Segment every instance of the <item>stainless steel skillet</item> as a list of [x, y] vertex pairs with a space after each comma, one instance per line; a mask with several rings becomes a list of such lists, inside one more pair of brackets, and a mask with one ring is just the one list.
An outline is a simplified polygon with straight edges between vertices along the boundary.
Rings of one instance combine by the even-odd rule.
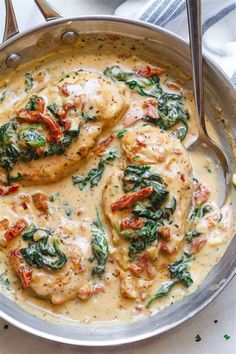
[[[162, 333], [180, 324], [189, 319], [204, 308], [218, 295], [234, 276], [235, 270], [236, 238], [234, 238], [221, 260], [212, 270], [196, 292], [162, 311], [154, 316], [137, 322], [119, 326], [101, 327], [86, 327], [85, 325], [57, 324], [46, 322], [30, 314], [6, 297], [0, 293], [0, 316], [16, 326], [30, 333], [49, 339], [60, 342], [78, 345], [95, 346], [116, 345], [136, 341]], [[75, 36], [79, 36], [84, 33], [116, 34], [136, 38], [149, 45], [154, 55], [158, 52], [172, 64], [178, 65], [186, 71], [190, 73], [190, 58], [188, 45], [178, 37], [158, 27], [136, 21], [129, 20], [108, 16], [91, 16], [66, 19], [58, 19], [13, 37], [15, 30], [14, 25], [9, 33], [12, 37], [0, 46], [0, 74], [6, 74], [12, 71], [17, 66], [39, 57], [59, 47], [70, 44]], [[206, 111], [213, 120], [215, 116], [213, 108], [215, 104], [221, 107], [228, 122], [228, 127], [236, 140], [236, 92], [228, 79], [220, 69], [209, 59], [205, 57], [204, 70], [206, 85]], [[232, 171], [235, 171], [235, 158], [233, 150], [221, 125], [216, 122], [214, 123], [219, 134], [221, 142], [231, 162]], [[230, 192], [236, 202], [236, 191], [232, 188]], [[55, 13], [50, 14], [45, 13], [45, 17], [56, 17]]]

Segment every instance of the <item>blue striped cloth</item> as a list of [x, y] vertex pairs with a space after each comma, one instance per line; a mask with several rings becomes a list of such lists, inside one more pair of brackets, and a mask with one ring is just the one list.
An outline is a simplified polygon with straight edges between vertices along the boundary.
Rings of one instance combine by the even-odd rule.
[[[204, 52], [216, 61], [228, 75], [236, 86], [236, 0], [202, 0], [202, 18], [203, 48]], [[118, 16], [127, 17], [151, 23], [167, 29], [181, 36], [185, 39], [188, 39], [188, 34], [186, 8], [186, 4], [185, 0], [126, 0], [114, 13]]]

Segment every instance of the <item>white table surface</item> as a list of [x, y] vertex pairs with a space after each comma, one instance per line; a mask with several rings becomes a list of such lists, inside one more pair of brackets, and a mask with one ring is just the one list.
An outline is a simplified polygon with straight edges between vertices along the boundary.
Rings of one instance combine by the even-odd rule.
[[[160, 336], [145, 341], [124, 346], [109, 348], [87, 348], [71, 346], [55, 343], [27, 334], [2, 320], [0, 320], [0, 354], [55, 354], [60, 352], [60, 354], [84, 353], [91, 354], [113, 354], [130, 352], [128, 354], [185, 354], [236, 354], [236, 282], [234, 279], [214, 302], [192, 319], [176, 328]], [[92, 14], [112, 14], [117, 6], [122, 3], [122, 0], [51, 0], [50, 3], [54, 5], [64, 16], [70, 16]], [[34, 4], [33, 0], [13, 0], [20, 31], [43, 22], [43, 18]], [[5, 10], [4, 5], [4, 0], [0, 0], [0, 38], [2, 38], [4, 23]], [[195, 342], [195, 336], [199, 334], [201, 338], [200, 342]], [[227, 341], [223, 336], [227, 334], [231, 337]], [[217, 323], [213, 322], [217, 319]]]

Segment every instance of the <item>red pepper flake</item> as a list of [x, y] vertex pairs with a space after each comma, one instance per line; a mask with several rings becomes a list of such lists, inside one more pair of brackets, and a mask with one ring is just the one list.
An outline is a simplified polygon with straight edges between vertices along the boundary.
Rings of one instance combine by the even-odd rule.
[[19, 235], [28, 225], [28, 224], [24, 219], [20, 219], [16, 222], [17, 223], [10, 228], [10, 229], [5, 232], [5, 237], [7, 241], [11, 241], [11, 240]]
[[111, 205], [111, 208], [112, 212], [119, 210], [130, 208], [131, 208], [134, 203], [140, 200], [148, 198], [153, 192], [153, 187], [149, 186], [151, 187], [146, 187], [138, 191], [127, 196], [124, 196], [121, 198], [116, 202]]
[[13, 267], [17, 273], [24, 287], [29, 287], [32, 279], [32, 270], [24, 263], [20, 252], [19, 249], [13, 249], [15, 250], [11, 250], [9, 254], [9, 259], [10, 259], [13, 266]]
[[120, 225], [121, 230], [132, 229], [132, 230], [136, 230], [142, 228], [144, 225], [144, 221], [141, 219], [126, 219], [122, 221]]
[[151, 77], [155, 75], [161, 75], [164, 71], [164, 69], [155, 67], [156, 68], [151, 68], [148, 64], [145, 69], [142, 69], [138, 71], [138, 74], [142, 77], [147, 78]]
[[136, 139], [136, 142], [138, 146], [143, 147], [147, 147], [147, 144], [145, 142], [138, 139]]
[[0, 190], [0, 195], [3, 195], [1, 196], [7, 195], [13, 193], [19, 189], [19, 185], [15, 184], [17, 185], [5, 186], [1, 187]]
[[115, 137], [115, 134], [111, 134], [110, 136], [106, 138], [101, 141], [100, 142], [97, 149], [97, 153], [98, 155], [102, 155], [105, 151], [107, 147], [108, 147]]
[[181, 181], [185, 182], [185, 174], [184, 173], [180, 173], [180, 177]]

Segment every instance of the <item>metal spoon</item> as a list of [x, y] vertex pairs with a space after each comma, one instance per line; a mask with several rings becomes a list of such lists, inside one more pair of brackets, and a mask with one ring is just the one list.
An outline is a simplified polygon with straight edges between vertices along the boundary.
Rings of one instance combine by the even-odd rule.
[[212, 140], [209, 136], [206, 127], [206, 123], [204, 109], [204, 85], [203, 81], [202, 58], [202, 40], [201, 17], [201, 0], [186, 0], [187, 8], [190, 43], [192, 66], [193, 85], [196, 111], [196, 115], [199, 132], [199, 135], [196, 141], [188, 148], [189, 150], [200, 151], [203, 156], [206, 154], [213, 153], [214, 157], [219, 161], [223, 171], [225, 182], [225, 186], [224, 197], [220, 204], [222, 207], [225, 203], [228, 195], [230, 184], [231, 176], [228, 159], [221, 147]]

